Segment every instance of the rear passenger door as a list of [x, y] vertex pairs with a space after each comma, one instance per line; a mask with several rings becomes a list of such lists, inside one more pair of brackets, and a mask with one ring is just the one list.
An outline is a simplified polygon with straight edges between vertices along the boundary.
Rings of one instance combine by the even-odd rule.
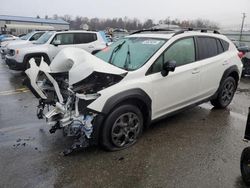
[[77, 47], [85, 50], [91, 53], [92, 51], [96, 50], [96, 47], [97, 37], [96, 33], [74, 33], [74, 41], [75, 47]]
[[201, 70], [200, 78], [201, 80], [201, 94], [203, 98], [205, 98], [209, 97], [214, 94], [217, 90], [225, 68], [228, 64], [228, 63], [224, 52], [226, 47], [225, 45], [223, 49], [223, 44], [221, 40], [216, 38], [204, 36], [200, 36], [196, 38], [198, 49], [198, 59], [200, 62], [202, 66], [200, 70]]

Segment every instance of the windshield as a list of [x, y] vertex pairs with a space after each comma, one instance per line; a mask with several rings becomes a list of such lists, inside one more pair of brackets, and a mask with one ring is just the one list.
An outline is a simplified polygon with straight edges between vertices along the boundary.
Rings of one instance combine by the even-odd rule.
[[30, 32], [32, 33], [29, 33], [19, 38], [22, 40], [28, 40], [34, 33], [35, 32]]
[[53, 31], [51, 32], [47, 32], [42, 35], [36, 42], [33, 43], [35, 44], [45, 44], [50, 38], [54, 33]]
[[118, 40], [120, 41], [115, 42], [108, 47], [97, 53], [96, 52], [96, 57], [97, 57], [103, 60], [120, 68], [127, 70], [134, 70], [138, 69], [144, 65], [149, 59], [153, 55], [166, 43], [166, 39], [159, 39], [143, 37], [128, 37], [130, 38], [125, 38]]

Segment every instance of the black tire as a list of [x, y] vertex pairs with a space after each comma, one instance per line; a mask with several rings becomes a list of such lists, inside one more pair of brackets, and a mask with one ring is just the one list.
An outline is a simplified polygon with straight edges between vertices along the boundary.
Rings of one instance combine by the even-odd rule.
[[235, 79], [232, 77], [230, 76], [225, 79], [224, 80], [221, 85], [218, 93], [217, 98], [210, 101], [213, 106], [217, 108], [226, 108], [231, 102], [233, 98], [237, 87]]
[[250, 186], [250, 147], [245, 148], [243, 151], [242, 150], [240, 165], [242, 178], [244, 182], [247, 186]]
[[125, 104], [127, 105], [123, 105], [119, 106], [112, 111], [107, 117], [104, 123], [102, 133], [101, 144], [104, 148], [105, 149], [109, 151], [116, 151], [124, 149], [129, 147], [136, 143], [137, 140], [141, 134], [143, 129], [143, 116], [141, 112], [137, 106], [129, 104]]

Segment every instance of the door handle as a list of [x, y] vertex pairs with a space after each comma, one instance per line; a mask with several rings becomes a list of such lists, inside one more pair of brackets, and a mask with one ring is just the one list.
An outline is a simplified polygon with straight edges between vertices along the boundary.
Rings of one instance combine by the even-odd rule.
[[95, 48], [93, 47], [95, 46], [92, 45], [88, 46], [88, 48]]
[[192, 74], [197, 74], [201, 71], [197, 68], [195, 69], [193, 69]]
[[223, 64], [224, 66], [229, 64], [229, 62], [228, 61], [224, 61]]

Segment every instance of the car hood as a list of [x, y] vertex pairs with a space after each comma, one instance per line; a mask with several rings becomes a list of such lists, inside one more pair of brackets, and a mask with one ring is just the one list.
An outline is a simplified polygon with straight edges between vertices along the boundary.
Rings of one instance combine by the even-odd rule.
[[1, 42], [1, 46], [5, 46], [14, 42], [18, 42], [19, 40], [20, 39], [16, 39], [18, 40], [6, 41]]
[[[128, 72], [124, 70], [108, 63], [94, 56], [86, 51], [82, 49], [70, 47], [64, 49], [60, 51], [51, 63], [49, 67], [45, 62], [41, 62], [39, 69], [44, 72], [51, 73], [61, 73], [68, 72], [69, 81], [69, 85], [72, 85], [77, 83], [81, 81], [89, 76], [94, 72], [104, 73], [116, 75], [121, 75], [126, 73]], [[27, 69], [26, 73], [32, 74], [32, 69]], [[30, 67], [34, 67], [34, 65]]]
[[17, 39], [19, 40], [8, 41], [7, 40], [6, 45], [9, 45], [7, 46], [11, 48], [14, 47], [17, 45], [19, 46], [20, 45], [28, 44], [32, 42], [25, 40], [23, 40], [19, 39], [21, 40]]
[[51, 73], [68, 72], [69, 72], [69, 84], [72, 85], [84, 79], [94, 72], [106, 73], [111, 74], [120, 75], [125, 73], [128, 71], [126, 71], [108, 63], [96, 57], [84, 50], [77, 48], [66, 48], [59, 52], [59, 53], [51, 63], [50, 68]]
[[11, 43], [7, 45], [7, 48], [10, 49], [15, 49], [13, 50], [17, 49], [21, 49], [32, 48], [35, 46], [32, 42], [28, 41], [25, 42], [27, 43], [20, 43], [14, 44], [16, 43], [13, 44]]

